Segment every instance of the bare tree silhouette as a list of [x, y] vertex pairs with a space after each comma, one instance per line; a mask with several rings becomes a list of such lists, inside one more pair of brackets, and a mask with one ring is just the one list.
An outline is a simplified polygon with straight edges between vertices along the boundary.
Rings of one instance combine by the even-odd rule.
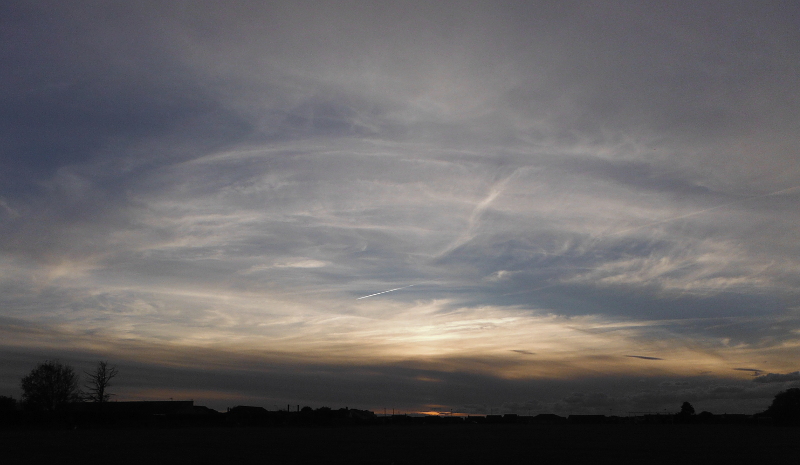
[[88, 377], [87, 385], [83, 385], [87, 391], [86, 398], [88, 401], [102, 403], [107, 402], [112, 394], [108, 394], [108, 389], [111, 385], [111, 380], [118, 375], [118, 369], [114, 366], [109, 366], [107, 361], [99, 361], [93, 374], [85, 372]]

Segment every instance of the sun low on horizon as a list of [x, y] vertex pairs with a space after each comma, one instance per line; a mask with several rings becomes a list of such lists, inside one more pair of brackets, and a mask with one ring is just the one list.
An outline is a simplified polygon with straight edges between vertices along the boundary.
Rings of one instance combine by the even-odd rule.
[[800, 53], [799, 6], [788, 2], [759, 4], [535, 1], [263, 2], [240, 1], [155, 3], [14, 1], [0, 7], [0, 56], [6, 65], [0, 76], [0, 395], [20, 397], [20, 379], [42, 360], [60, 359], [83, 372], [102, 359], [120, 368], [113, 388], [117, 400], [190, 399], [217, 409], [248, 404], [274, 409], [306, 405], [462, 415], [498, 413], [615, 413], [674, 410], [688, 400], [699, 410], [751, 413], [764, 410], [777, 392], [800, 385]]

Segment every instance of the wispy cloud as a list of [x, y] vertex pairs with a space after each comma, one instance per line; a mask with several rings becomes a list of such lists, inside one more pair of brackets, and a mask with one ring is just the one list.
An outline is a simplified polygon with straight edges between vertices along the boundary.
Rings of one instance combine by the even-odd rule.
[[733, 368], [733, 370], [740, 371], [750, 372], [754, 374], [752, 375], [758, 377], [764, 371], [762, 370], [750, 368]]
[[[800, 38], [793, 22], [797, 6], [702, 5], [689, 17], [677, 9], [597, 4], [583, 7], [535, 2], [477, 2], [467, 9], [445, 2], [314, 6], [289, 2], [228, 5], [223, 14], [206, 4], [188, 10], [157, 4], [98, 5], [14, 2], [0, 20], [6, 35], [0, 53], [16, 72], [0, 76], [0, 316], [4, 347], [33, 354], [34, 348], [67, 346], [75, 350], [110, 354], [121, 340], [137, 346], [142, 362], [154, 363], [147, 346], [186, 354], [174, 366], [196, 357], [258, 364], [395, 367], [429, 371], [407, 375], [457, 383], [457, 372], [506, 381], [579, 379], [587, 376], [682, 377], [705, 373], [739, 382], [747, 370], [766, 380], [791, 375], [797, 351], [799, 181], [796, 134]], [[594, 397], [586, 393], [559, 404], [583, 407], [645, 403], [645, 398]]]
[[765, 375], [756, 376], [752, 381], [759, 383], [783, 383], [787, 382], [800, 381], [800, 371], [796, 372], [783, 374], [777, 373], [769, 373]]

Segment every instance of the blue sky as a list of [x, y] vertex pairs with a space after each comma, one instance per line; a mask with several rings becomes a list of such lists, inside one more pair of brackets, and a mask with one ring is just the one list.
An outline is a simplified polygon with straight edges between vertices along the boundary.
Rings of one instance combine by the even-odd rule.
[[0, 390], [19, 398], [19, 381], [39, 360], [59, 358], [83, 370], [104, 358], [121, 368], [116, 391], [120, 399], [190, 398], [209, 406], [305, 404], [413, 411], [596, 413], [675, 410], [687, 399], [699, 410], [755, 412], [765, 409], [777, 391], [798, 385], [800, 334], [798, 108], [800, 93], [800, 8], [789, 2], [330, 2], [11, 2], [0, 7], [0, 256]]

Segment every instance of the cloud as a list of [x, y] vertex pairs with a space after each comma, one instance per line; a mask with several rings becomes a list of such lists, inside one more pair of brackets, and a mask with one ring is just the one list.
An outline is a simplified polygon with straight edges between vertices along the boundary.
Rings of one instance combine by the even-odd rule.
[[[58, 346], [115, 353], [117, 341], [134, 341], [142, 364], [152, 351], [184, 353], [172, 365], [188, 364], [193, 349], [212, 360], [246, 360], [278, 367], [313, 365], [431, 370], [411, 375], [444, 380], [440, 383], [401, 382], [427, 404], [428, 384], [462, 386], [454, 373], [470, 373], [492, 388], [511, 380], [575, 379], [587, 376], [679, 377], [711, 372], [727, 380], [754, 360], [786, 373], [797, 353], [798, 217], [796, 110], [800, 86], [796, 6], [705, 5], [688, 17], [678, 9], [598, 4], [580, 7], [542, 2], [476, 2], [467, 9], [448, 2], [321, 6], [294, 2], [179, 8], [156, 3], [111, 5], [12, 2], [0, 21], [5, 35], [0, 55], [15, 71], [0, 77], [0, 237], [0, 328], [16, 351]], [[661, 402], [662, 397], [607, 394], [622, 406]], [[436, 405], [484, 405], [449, 388], [436, 388], [459, 400]], [[405, 283], [416, 285], [372, 299], [355, 299]], [[542, 406], [567, 405], [559, 393]], [[494, 404], [527, 402], [516, 394]], [[591, 392], [562, 386], [561, 392]]]
[[321, 268], [330, 265], [330, 263], [321, 260], [297, 258], [278, 262], [271, 265], [254, 265], [247, 269], [244, 273], [253, 273], [261, 271], [266, 271], [275, 268], [295, 268], [308, 269]]
[[524, 355], [535, 355], [535, 353], [527, 350], [517, 349], [513, 349], [510, 351]]
[[733, 368], [733, 370], [739, 371], [752, 372], [754, 377], [755, 376], [759, 376], [763, 371], [764, 370], [760, 370], [751, 368]]
[[756, 376], [752, 381], [759, 383], [774, 383], [783, 382], [800, 381], [800, 372], [795, 372], [791, 373], [782, 374], [776, 373], [768, 373], [764, 375]]

